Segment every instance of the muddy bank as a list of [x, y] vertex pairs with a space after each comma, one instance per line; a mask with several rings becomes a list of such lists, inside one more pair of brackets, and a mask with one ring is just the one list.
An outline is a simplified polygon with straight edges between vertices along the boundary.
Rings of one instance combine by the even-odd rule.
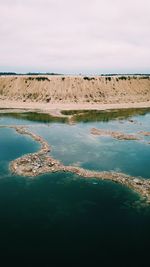
[[[62, 102], [56, 103], [48, 103], [34, 102], [28, 101], [30, 102], [24, 102], [21, 100], [6, 100], [8, 99], [2, 100], [0, 98], [0, 113], [5, 113], [7, 109], [7, 111], [12, 113], [16, 112], [20, 113], [25, 112], [33, 112], [49, 114], [53, 116], [62, 117], [61, 111], [73, 111], [71, 110], [81, 111], [85, 110], [90, 111], [94, 110], [101, 111], [116, 110], [120, 110], [139, 109], [143, 109], [150, 108], [150, 96], [146, 101], [142, 101], [142, 100], [138, 102], [134, 101], [131, 102], [130, 100], [127, 102], [121, 101], [121, 103], [110, 103], [112, 104], [106, 103], [94, 103], [90, 102], [86, 103], [77, 103], [79, 102], [73, 103], [70, 100], [70, 103], [60, 103]], [[64, 118], [64, 113], [63, 116]]]

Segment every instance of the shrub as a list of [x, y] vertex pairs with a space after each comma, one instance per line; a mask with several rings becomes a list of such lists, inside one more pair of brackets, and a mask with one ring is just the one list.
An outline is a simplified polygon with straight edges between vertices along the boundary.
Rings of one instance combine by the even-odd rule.
[[35, 79], [38, 81], [48, 81], [50, 80], [46, 77], [36, 77]]
[[95, 80], [95, 78], [93, 77], [88, 77], [86, 76], [82, 79], [90, 81], [91, 80]]
[[149, 79], [150, 76], [146, 75], [148, 76], [143, 76], [139, 79]]
[[128, 79], [127, 78], [126, 76], [121, 76], [117, 79], [124, 80]]
[[106, 81], [109, 80], [107, 81], [111, 81], [111, 77], [106, 77]]
[[43, 81], [47, 81], [45, 80], [50, 81], [47, 77], [30, 77], [27, 79], [31, 81], [32, 80]]

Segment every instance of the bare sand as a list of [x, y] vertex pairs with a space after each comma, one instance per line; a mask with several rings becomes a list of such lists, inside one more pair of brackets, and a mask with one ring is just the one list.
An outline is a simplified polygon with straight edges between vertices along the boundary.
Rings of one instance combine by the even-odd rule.
[[129, 108], [139, 108], [150, 107], [150, 77], [146, 76], [115, 76], [109, 77], [97, 76], [93, 77], [71, 76], [0, 76], [0, 108], [16, 109], [35, 110], [53, 114], [54, 115], [60, 115], [60, 110], [90, 110], [94, 109], [99, 110]]
[[[144, 102], [132, 103], [104, 104], [95, 104], [87, 103], [89, 104], [81, 103], [72, 103], [68, 104], [56, 103], [46, 103], [30, 102], [26, 103], [21, 101], [17, 101], [1, 100], [0, 103], [0, 109], [9, 109], [10, 112], [32, 111], [35, 111], [50, 114], [54, 116], [62, 116], [61, 111], [62, 110], [107, 110], [120, 109], [139, 108], [149, 108], [150, 106], [150, 101]], [[3, 110], [0, 111], [3, 112]]]

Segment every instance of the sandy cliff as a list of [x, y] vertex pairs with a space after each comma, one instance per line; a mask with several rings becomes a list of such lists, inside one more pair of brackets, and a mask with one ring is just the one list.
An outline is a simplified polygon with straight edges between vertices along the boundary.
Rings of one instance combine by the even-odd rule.
[[75, 77], [65, 76], [0, 76], [0, 100], [8, 100], [28, 102], [60, 103], [109, 103], [107, 104], [116, 103], [126, 103], [145, 102], [150, 100], [150, 77], [146, 76], [118, 76], [106, 77], [102, 76], [92, 77], [83, 77], [79, 76]]

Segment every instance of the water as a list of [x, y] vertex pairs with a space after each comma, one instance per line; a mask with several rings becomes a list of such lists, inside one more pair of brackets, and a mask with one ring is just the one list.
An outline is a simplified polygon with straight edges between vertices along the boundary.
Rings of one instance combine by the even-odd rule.
[[[39, 176], [35, 178], [28, 178], [12, 175], [8, 168], [10, 161], [27, 153], [36, 152], [39, 148], [39, 144], [33, 141], [30, 137], [19, 135], [13, 129], [5, 128], [0, 128], [0, 242], [1, 266], [88, 266], [149, 266], [150, 215], [150, 207], [143, 206], [139, 195], [124, 186], [108, 181], [102, 181], [94, 179], [86, 179], [70, 173], [58, 173]], [[135, 133], [142, 129], [142, 131], [150, 131], [150, 114], [148, 110], [143, 116], [131, 112], [131, 117], [136, 123], [130, 123], [128, 114], [120, 120], [120, 113], [114, 115], [110, 114], [110, 118], [98, 120], [93, 118], [86, 123], [78, 119], [78, 124], [71, 125], [62, 121], [43, 121], [36, 116], [36, 121], [21, 116], [17, 118], [10, 116], [1, 116], [0, 125], [14, 124], [27, 124], [32, 131], [44, 137], [52, 145], [52, 155], [67, 165], [72, 164], [95, 170], [118, 170], [128, 174], [150, 178], [149, 166], [150, 162], [150, 145], [146, 144], [150, 137], [145, 137], [145, 141], [119, 141], [109, 137], [92, 136], [90, 132], [92, 127]]]

